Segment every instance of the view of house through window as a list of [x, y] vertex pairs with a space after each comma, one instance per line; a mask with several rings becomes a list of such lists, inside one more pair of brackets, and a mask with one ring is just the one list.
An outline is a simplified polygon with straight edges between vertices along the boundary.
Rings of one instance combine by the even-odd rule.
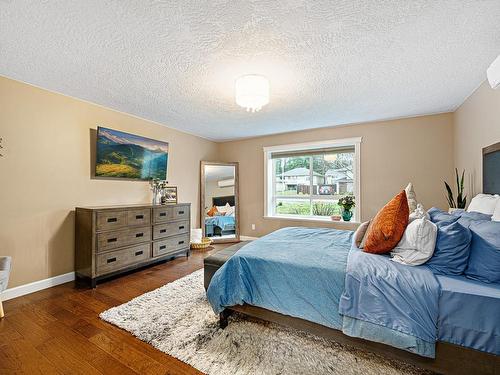
[[271, 154], [272, 172], [272, 188], [267, 189], [272, 195], [271, 201], [273, 206], [269, 213], [273, 216], [294, 216], [327, 217], [341, 214], [341, 209], [338, 204], [338, 200], [344, 195], [355, 195], [355, 147], [347, 147], [289, 152], [276, 152]]

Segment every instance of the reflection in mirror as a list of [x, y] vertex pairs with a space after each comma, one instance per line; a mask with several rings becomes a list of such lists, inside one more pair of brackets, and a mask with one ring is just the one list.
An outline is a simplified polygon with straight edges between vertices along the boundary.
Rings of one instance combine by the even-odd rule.
[[238, 205], [237, 170], [237, 163], [220, 163], [202, 162], [201, 168], [202, 204], [202, 227], [204, 236], [211, 238], [215, 242], [231, 242], [239, 240]]

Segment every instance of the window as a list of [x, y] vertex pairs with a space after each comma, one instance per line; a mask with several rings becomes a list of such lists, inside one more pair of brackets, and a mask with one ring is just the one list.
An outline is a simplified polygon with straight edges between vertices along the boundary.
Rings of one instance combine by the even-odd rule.
[[340, 215], [341, 211], [337, 201], [344, 195], [354, 195], [356, 203], [353, 220], [359, 219], [360, 206], [359, 191], [359, 157], [361, 138], [348, 139], [269, 147], [264, 147], [265, 175], [265, 212], [267, 217], [330, 220], [331, 215]]

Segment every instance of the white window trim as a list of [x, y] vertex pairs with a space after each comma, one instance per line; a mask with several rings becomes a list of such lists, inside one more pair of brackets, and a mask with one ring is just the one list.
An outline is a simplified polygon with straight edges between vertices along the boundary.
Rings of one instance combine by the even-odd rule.
[[272, 170], [268, 166], [273, 152], [294, 151], [306, 151], [314, 149], [333, 147], [351, 146], [354, 145], [355, 149], [354, 171], [355, 181], [354, 187], [355, 189], [354, 194], [356, 198], [355, 215], [356, 222], [361, 222], [361, 177], [360, 171], [361, 167], [360, 163], [361, 157], [361, 147], [362, 137], [349, 138], [330, 140], [311, 142], [283, 145], [269, 146], [263, 148], [264, 156], [264, 218], [281, 219], [311, 220], [324, 221], [328, 221], [328, 219], [323, 219], [312, 216], [286, 215], [273, 215], [272, 210], [273, 204], [272, 185], [267, 183], [272, 180]]

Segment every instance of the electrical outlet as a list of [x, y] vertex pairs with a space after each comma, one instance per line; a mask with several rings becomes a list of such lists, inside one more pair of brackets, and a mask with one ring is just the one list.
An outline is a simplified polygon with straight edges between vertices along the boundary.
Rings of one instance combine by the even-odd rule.
[[252, 230], [255, 230], [256, 227], [255, 224], [252, 224], [251, 226]]

